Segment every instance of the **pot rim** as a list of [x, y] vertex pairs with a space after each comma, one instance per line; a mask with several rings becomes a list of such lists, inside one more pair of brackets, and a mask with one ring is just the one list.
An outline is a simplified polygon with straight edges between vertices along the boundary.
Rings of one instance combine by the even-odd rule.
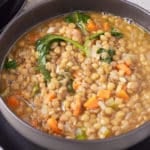
[[[95, 143], [107, 143], [118, 140], [118, 139], [127, 137], [133, 135], [137, 132], [139, 132], [145, 128], [149, 127], [150, 125], [150, 121], [149, 121], [145, 123], [139, 127], [128, 132], [117, 136], [113, 136], [105, 139], [85, 140], [65, 139], [67, 138], [61, 137], [60, 137], [49, 134], [46, 133], [31, 126], [21, 119], [16, 115], [8, 108], [6, 104], [2, 99], [0, 96], [0, 103], [4, 108], [2, 109], [6, 109], [7, 112], [16, 120], [23, 126], [24, 126], [30, 130], [32, 132], [36, 133], [40, 136], [41, 135], [45, 137], [50, 139], [51, 138], [56, 139], [54, 140], [59, 140], [65, 142], [63, 141], [74, 143], [86, 144]], [[52, 1], [48, 1], [42, 2], [35, 6], [28, 9], [29, 10], [24, 11], [18, 15], [17, 15], [7, 24], [5, 28], [1, 34], [0, 37], [0, 42], [1, 40], [9, 28], [19, 19], [25, 16], [28, 12], [32, 11], [37, 8], [41, 7], [55, 0], [50, 0]], [[144, 13], [148, 15], [150, 15], [150, 12], [147, 10], [138, 5], [128, 1], [124, 0], [120, 0], [120, 2], [122, 2], [139, 10]], [[149, 137], [150, 135], [150, 133], [147, 137], [146, 135], [145, 138]], [[2, 65], [1, 64], [0, 70], [2, 69]], [[3, 110], [2, 112], [0, 108], [0, 110], [2, 113], [3, 115]]]

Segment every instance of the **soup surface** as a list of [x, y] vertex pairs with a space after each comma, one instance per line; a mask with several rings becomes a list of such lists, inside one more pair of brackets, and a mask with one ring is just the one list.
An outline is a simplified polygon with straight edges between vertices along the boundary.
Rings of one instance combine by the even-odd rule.
[[92, 12], [73, 12], [73, 13], [50, 20], [36, 27], [31, 31], [27, 33], [14, 45], [5, 62], [1, 75], [1, 82], [3, 83], [0, 90], [1, 95], [8, 106], [19, 117], [32, 126], [47, 133], [71, 139], [85, 140], [86, 139], [101, 139], [122, 134], [139, 127], [142, 124], [150, 120], [150, 34], [134, 23], [120, 17], [109, 14]]

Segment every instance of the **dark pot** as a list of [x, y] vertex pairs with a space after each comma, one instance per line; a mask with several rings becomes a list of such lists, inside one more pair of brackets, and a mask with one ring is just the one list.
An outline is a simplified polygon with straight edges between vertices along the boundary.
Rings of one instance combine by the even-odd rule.
[[[23, 13], [15, 18], [5, 29], [1, 35], [0, 40], [0, 58], [1, 70], [4, 60], [4, 59], [8, 52], [10, 48], [18, 38], [32, 27], [37, 24], [45, 20], [58, 15], [72, 11], [77, 10], [86, 10], [103, 11], [112, 13], [116, 15], [119, 15], [123, 17], [131, 18], [137, 23], [142, 26], [146, 29], [150, 31], [150, 22], [149, 24], [150, 17], [150, 13], [139, 7], [131, 3], [125, 1], [119, 0], [79, 0], [81, 1], [73, 0], [51, 0]], [[33, 128], [18, 118], [15, 114], [11, 112], [1, 98], [0, 101], [0, 109], [3, 115], [14, 128], [25, 137], [34, 143], [41, 146], [49, 149], [60, 150], [96, 150], [100, 149], [107, 150], [113, 150], [124, 149], [133, 145], [141, 141], [150, 136], [150, 122], [146, 123], [140, 127], [128, 133], [123, 135], [102, 140], [83, 141], [69, 140], [65, 139], [46, 134], [40, 131]]]

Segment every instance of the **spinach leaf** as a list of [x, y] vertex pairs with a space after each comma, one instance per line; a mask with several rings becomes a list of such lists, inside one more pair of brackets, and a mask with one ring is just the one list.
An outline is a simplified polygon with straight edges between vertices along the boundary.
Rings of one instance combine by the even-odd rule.
[[102, 57], [100, 54], [100, 60], [107, 63], [111, 63], [113, 60], [113, 56], [115, 55], [115, 51], [111, 49], [107, 50], [103, 48], [101, 48], [97, 50], [97, 54], [107, 53], [107, 57]]
[[123, 36], [123, 34], [116, 29], [114, 28], [112, 28], [111, 33], [111, 35], [117, 38], [122, 38]]
[[17, 68], [17, 64], [16, 60], [8, 59], [6, 59], [4, 66], [5, 69], [16, 69]]
[[87, 15], [87, 14], [80, 12], [75, 12], [65, 17], [65, 21], [69, 23], [73, 23], [76, 24], [77, 27], [81, 29], [81, 31], [85, 34], [87, 34], [86, 25], [89, 18], [90, 20], [90, 16]]
[[104, 32], [99, 31], [99, 32], [93, 34], [88, 37], [87, 40], [92, 40], [96, 39], [102, 35], [104, 35]]
[[74, 45], [75, 46], [85, 54], [87, 54], [87, 49], [83, 46], [77, 42], [66, 37], [65, 37], [58, 35], [51, 34], [47, 34], [47, 35], [43, 37], [36, 42], [36, 48], [39, 54], [38, 63], [38, 70], [43, 74], [46, 81], [50, 81], [51, 77], [49, 71], [47, 70], [45, 64], [46, 66], [46, 56], [51, 49], [50, 48], [51, 44], [54, 42], [65, 41], [70, 43]]
[[101, 48], [97, 50], [97, 54], [104, 53], [102, 52], [106, 52], [108, 51], [103, 48]]

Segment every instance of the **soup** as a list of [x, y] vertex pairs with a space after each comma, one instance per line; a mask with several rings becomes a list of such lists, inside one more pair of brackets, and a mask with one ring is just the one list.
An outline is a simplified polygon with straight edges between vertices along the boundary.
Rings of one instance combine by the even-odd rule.
[[69, 139], [85, 140], [98, 139], [102, 139], [123, 134], [128, 132], [140, 126], [144, 123], [150, 120], [150, 61], [150, 33], [129, 20], [111, 14], [92, 12], [73, 12], [73, 13], [58, 17], [45, 22], [39, 25], [27, 33], [16, 42], [12, 48], [5, 61], [1, 76], [1, 80], [3, 83], [3, 87], [1, 87], [1, 95], [8, 106], [17, 116], [32, 126], [44, 132]]

